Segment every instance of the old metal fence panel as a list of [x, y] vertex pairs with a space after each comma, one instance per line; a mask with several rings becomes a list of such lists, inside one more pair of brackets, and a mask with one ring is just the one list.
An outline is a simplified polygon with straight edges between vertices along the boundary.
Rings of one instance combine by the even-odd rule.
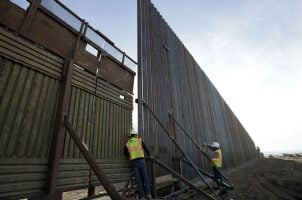
[[[23, 197], [29, 194], [41, 194], [45, 193], [51, 142], [54, 129], [60, 91], [62, 69], [64, 64], [63, 59], [41, 48], [3, 28], [0, 28], [0, 152], [0, 198], [15, 196]], [[69, 118], [92, 154], [97, 158], [101, 166], [113, 182], [125, 181], [130, 175], [129, 161], [123, 157], [123, 147], [129, 133], [132, 119], [132, 95], [99, 78], [96, 85], [96, 76], [75, 65], [72, 78], [72, 86], [70, 100]], [[65, 136], [57, 187], [63, 191], [100, 184], [88, 165], [67, 132]]]
[[58, 104], [61, 74], [63, 65], [63, 59], [52, 54], [42, 49], [0, 27], [0, 131], [0, 198], [25, 193], [42, 193], [46, 184], [48, 160]]
[[[126, 92], [118, 89], [98, 78], [96, 85], [96, 77], [76, 66], [75, 65], [74, 70], [68, 117], [85, 144], [94, 157], [99, 160], [100, 165], [105, 172], [108, 172], [110, 179], [115, 182], [126, 180], [130, 174], [129, 161], [124, 159], [123, 152], [123, 147], [129, 133], [131, 123], [132, 107], [132, 96]], [[93, 174], [87, 163], [66, 131], [65, 136], [59, 175], [58, 186], [60, 188], [72, 185], [74, 187], [89, 186], [89, 184], [95, 185], [99, 184], [98, 180]]]
[[[53, 139], [61, 117], [62, 106], [73, 126], [89, 150], [96, 159], [111, 181], [116, 182], [126, 181], [131, 174], [128, 160], [123, 157], [123, 148], [131, 127], [133, 103], [133, 82], [135, 74], [133, 70], [137, 63], [114, 45], [109, 39], [86, 23], [58, 1], [52, 0], [33, 1], [29, 1], [30, 6], [26, 10], [8, 0], [2, 0], [0, 4], [0, 146], [0, 199], [11, 199], [36, 197], [40, 195], [48, 195], [49, 187], [58, 192], [101, 185], [67, 132], [62, 131], [63, 146], [58, 148], [51, 146], [59, 140]], [[89, 45], [96, 49], [97, 54], [92, 54], [85, 48]], [[61, 157], [55, 161], [52, 156], [61, 151]], [[66, 103], [62, 103], [62, 94], [68, 97]], [[66, 83], [67, 76], [71, 77], [71, 85]], [[55, 7], [64, 12], [63, 14], [51, 9]], [[58, 174], [49, 172], [58, 171]], [[53, 183], [49, 182], [51, 176]], [[73, 70], [67, 70], [69, 66]], [[98, 42], [103, 41], [103, 45]]]
[[[139, 87], [140, 98], [144, 100], [151, 107], [185, 151], [192, 159], [196, 164], [204, 168], [209, 169], [210, 165], [190, 141], [182, 132], [180, 128], [170, 119], [167, 112], [172, 112], [174, 116], [200, 145], [206, 142], [218, 141], [221, 145], [224, 157], [224, 168], [234, 167], [246, 161], [257, 157], [257, 153], [254, 142], [211, 82], [179, 39], [162, 17], [151, 2], [150, 0], [138, 1], [138, 50], [139, 74], [140, 78]], [[170, 166], [174, 165], [171, 158], [179, 155], [175, 148], [146, 108], [140, 105], [139, 112], [141, 127], [146, 143], [150, 145], [152, 153], [157, 155]], [[184, 172], [189, 175], [193, 175], [187, 167]]]

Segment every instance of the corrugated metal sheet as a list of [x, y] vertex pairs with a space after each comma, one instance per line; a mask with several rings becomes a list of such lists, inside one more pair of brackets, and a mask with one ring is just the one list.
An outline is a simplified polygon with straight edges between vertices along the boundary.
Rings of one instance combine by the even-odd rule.
[[[118, 89], [106, 82], [98, 78], [97, 85], [95, 76], [75, 66], [72, 82], [72, 88], [70, 100], [70, 107], [68, 117], [85, 144], [96, 158], [100, 159], [100, 165], [105, 172], [107, 168], [109, 177], [114, 181], [121, 181], [126, 179], [130, 174], [129, 161], [124, 159], [123, 152], [123, 148], [130, 130], [132, 111], [132, 96], [126, 92]], [[88, 186], [89, 183], [98, 184], [98, 181], [95, 176], [90, 177], [90, 174], [93, 173], [89, 166], [71, 139], [69, 134], [65, 132], [64, 147], [62, 154], [63, 161], [60, 167], [65, 167], [65, 170], [60, 171], [58, 187], [60, 188], [64, 187]], [[123, 99], [119, 98], [122, 94]], [[109, 169], [116, 169], [117, 171], [111, 170]]]
[[[7, 30], [0, 28], [0, 159], [0, 198], [10, 198], [25, 197], [45, 193], [51, 142], [54, 132], [55, 122], [61, 87], [61, 77], [64, 60]], [[123, 157], [122, 150], [131, 126], [132, 96], [128, 93], [99, 78], [96, 86], [95, 75], [88, 72], [74, 65], [68, 117], [93, 155], [97, 158], [101, 166], [113, 182], [125, 181], [130, 175], [129, 161]], [[68, 134], [66, 132], [58, 180], [58, 188], [65, 191], [75, 188], [84, 188], [90, 184], [99, 185], [98, 181]]]
[[8, 159], [0, 158], [0, 199], [11, 199], [12, 197], [16, 197], [13, 199], [18, 199], [27, 194], [33, 193], [34, 194], [42, 194], [46, 186], [47, 173], [48, 165], [48, 159], [26, 158], [10, 158]]
[[[206, 142], [218, 141], [221, 145], [224, 157], [224, 167], [226, 168], [238, 165], [245, 161], [257, 157], [257, 152], [254, 143], [239, 121], [225, 102], [211, 82], [182, 43], [149, 0], [144, 1], [138, 1], [139, 28], [138, 33], [139, 66], [141, 69], [142, 85], [142, 97], [150, 106], [174, 136], [178, 142], [195, 163], [204, 168], [209, 168], [209, 164], [177, 126], [168, 116], [168, 112], [172, 110], [174, 116], [192, 136], [199, 144]], [[152, 148], [153, 154], [158, 154], [160, 158], [173, 167], [171, 158], [177, 155], [175, 148], [163, 131], [152, 117], [146, 108], [142, 109], [144, 119], [140, 119], [143, 124], [143, 131], [145, 140]], [[187, 168], [186, 173], [191, 172]]]
[[47, 158], [49, 152], [51, 137], [53, 131], [56, 114], [56, 109], [58, 105], [60, 82], [58, 77], [62, 70], [63, 60], [48, 53], [40, 48], [36, 47], [23, 39], [1, 29], [0, 30], [0, 54], [1, 58], [0, 95], [0, 155], [8, 157], [14, 156], [17, 157], [27, 157], [32, 158], [34, 157]]
[[[117, 89], [110, 85], [110, 84], [99, 79], [97, 85], [94, 76], [76, 67], [75, 67], [73, 79], [72, 83], [73, 85], [71, 93], [69, 115], [68, 117], [78, 133], [81, 133], [81, 137], [93, 155], [97, 158], [122, 158], [123, 143], [125, 142], [130, 131], [132, 108], [132, 96], [125, 92]], [[66, 134], [63, 154], [63, 158], [82, 158], [78, 149], [70, 138], [69, 134]], [[119, 98], [121, 94], [125, 98], [123, 99]], [[95, 96], [95, 91], [97, 95]]]
[[62, 72], [63, 60], [60, 58], [1, 28], [0, 33], [0, 132], [0, 198], [8, 198], [8, 196], [15, 196], [32, 193], [38, 194], [44, 192], [46, 183], [48, 159], [58, 104], [60, 87], [60, 78]]
[[[58, 189], [64, 190], [68, 190], [68, 188], [86, 188], [90, 185], [100, 185], [99, 181], [92, 171], [87, 163], [84, 159], [62, 159], [60, 163], [60, 170], [58, 180]], [[98, 163], [107, 176], [113, 183], [118, 182], [122, 182], [128, 180], [131, 174], [129, 163], [130, 164], [128, 160], [121, 159], [117, 159], [113, 158], [114, 159], [98, 159]]]
[[[29, 39], [39, 45], [65, 58], [71, 58], [73, 54], [74, 48], [77, 41], [77, 37], [80, 31], [80, 27], [84, 19], [82, 19], [58, 1], [53, 0], [41, 1], [41, 6], [39, 2], [29, 2], [32, 8], [24, 10], [17, 5], [17, 0], [13, 3], [8, 0], [2, 0], [0, 3], [0, 24], [13, 30]], [[127, 64], [129, 67], [136, 66], [135, 62], [131, 59], [112, 42], [108, 38], [98, 31], [87, 24], [84, 25], [84, 33], [79, 46], [75, 58], [73, 58], [76, 64], [80, 65], [87, 70], [94, 73], [96, 68], [95, 64], [100, 57], [93, 55], [86, 51], [86, 45], [88, 44], [93, 46], [100, 53], [106, 55], [107, 59], [104, 60], [104, 64], [101, 70], [102, 72], [101, 77], [118, 87], [130, 93], [133, 93], [133, 85], [135, 72], [126, 66]], [[127, 63], [122, 63], [124, 59]]]

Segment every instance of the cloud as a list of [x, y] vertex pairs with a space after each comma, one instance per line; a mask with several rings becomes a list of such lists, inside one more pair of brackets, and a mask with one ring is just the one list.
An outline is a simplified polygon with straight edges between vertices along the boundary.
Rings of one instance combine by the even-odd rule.
[[[201, 29], [196, 32], [196, 27], [193, 31], [187, 30], [181, 31], [179, 35], [183, 42], [212, 81], [221, 94], [258, 145], [265, 150], [277, 150], [281, 148], [291, 150], [302, 146], [302, 127], [301, 123], [302, 103], [302, 61], [301, 57], [302, 47], [301, 33], [302, 35], [301, 12], [302, 4], [295, 1], [284, 1], [277, 3], [273, 1], [250, 1], [241, 7], [236, 14], [231, 14], [218, 20], [213, 20], [213, 24], [205, 29]], [[194, 21], [194, 26], [198, 26], [198, 22]], [[296, 138], [301, 138], [297, 142]]]

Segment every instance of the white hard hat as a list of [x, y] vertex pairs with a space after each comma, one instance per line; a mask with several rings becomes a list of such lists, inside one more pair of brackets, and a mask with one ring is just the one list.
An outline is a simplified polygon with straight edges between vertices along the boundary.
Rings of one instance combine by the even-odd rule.
[[138, 135], [138, 131], [136, 129], [132, 129], [130, 133], [132, 135]]
[[215, 148], [219, 148], [220, 146], [218, 142], [213, 142], [211, 145], [211, 147]]

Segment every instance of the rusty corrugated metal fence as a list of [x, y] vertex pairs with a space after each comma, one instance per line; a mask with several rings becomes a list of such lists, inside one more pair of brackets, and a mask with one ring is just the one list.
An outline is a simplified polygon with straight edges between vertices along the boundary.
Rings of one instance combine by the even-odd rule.
[[[120, 50], [107, 38], [93, 28], [58, 1], [54, 0], [28, 1], [29, 6], [26, 10], [8, 0], [0, 1], [0, 151], [0, 199], [12, 199], [36, 197], [40, 197], [51, 192], [59, 194], [63, 191], [92, 187], [100, 184], [93, 172], [64, 128], [60, 129], [63, 111], [67, 114], [68, 118], [84, 143], [112, 182], [121, 182], [127, 180], [131, 174], [128, 160], [121, 154], [131, 127], [133, 105], [132, 100], [134, 73], [133, 68], [136, 64], [133, 60]], [[97, 54], [92, 54], [87, 50], [87, 46], [94, 48]]]
[[[139, 98], [144, 100], [153, 110], [159, 117], [188, 155], [193, 159], [195, 163], [204, 168], [209, 168], [209, 163], [201, 155], [188, 138], [184, 135], [179, 127], [168, 116], [168, 112], [172, 112], [174, 116], [200, 145], [206, 142], [218, 141], [221, 145], [223, 151], [225, 168], [236, 166], [246, 161], [257, 157], [257, 151], [254, 143], [244, 128], [214, 86], [176, 35], [158, 12], [150, 0], [142, 1], [138, 0], [138, 54]], [[139, 109], [139, 130], [143, 132], [145, 141], [151, 146], [152, 153], [157, 155], [171, 166], [177, 167], [172, 161], [172, 157], [179, 156], [178, 152], [149, 113], [147, 109], [140, 104]], [[184, 170], [190, 174], [188, 169]]]

